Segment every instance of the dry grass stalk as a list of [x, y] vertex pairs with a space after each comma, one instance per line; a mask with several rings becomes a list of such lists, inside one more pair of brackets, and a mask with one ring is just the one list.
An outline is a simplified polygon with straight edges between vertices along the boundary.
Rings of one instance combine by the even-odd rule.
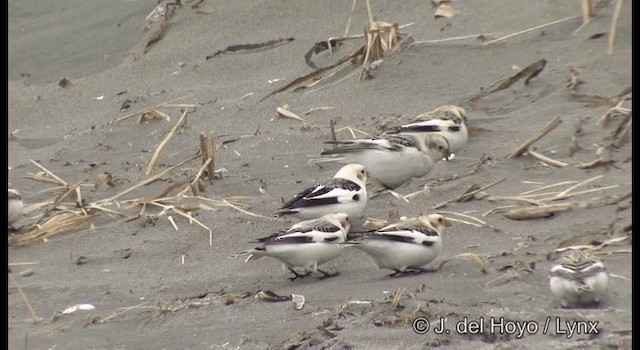
[[189, 186], [182, 191], [181, 190], [180, 195], [183, 195], [190, 190], [192, 191], [193, 195], [197, 197], [200, 196], [201, 191], [200, 190], [200, 179], [205, 170], [210, 168], [209, 166], [211, 162], [212, 164], [213, 159], [214, 158], [210, 158], [206, 159], [194, 178], [194, 179], [189, 185]]
[[581, 17], [581, 15], [576, 15], [578, 16], [572, 16], [568, 17], [548, 23], [537, 26], [524, 30], [517, 32], [483, 43], [482, 45], [488, 45], [513, 37], [533, 31], [564, 22], [577, 18]]
[[531, 194], [535, 192], [539, 192], [539, 191], [554, 187], [567, 185], [576, 183], [578, 181], [569, 180], [571, 181], [565, 181], [554, 184], [547, 185], [530, 190], [518, 194], [522, 196], [526, 195]]
[[169, 116], [158, 109], [163, 108], [193, 108], [198, 107], [203, 105], [199, 104], [178, 104], [172, 103], [185, 98], [191, 96], [189, 95], [173, 99], [163, 103], [149, 107], [139, 111], [117, 118], [112, 121], [105, 124], [108, 125], [136, 117], [139, 117], [143, 115], [148, 114], [155, 118], [164, 119], [168, 121], [170, 120]]
[[145, 175], [148, 176], [152, 171], [155, 164], [160, 153], [164, 147], [175, 133], [177, 129], [181, 126], [189, 110], [185, 109], [181, 117], [178, 121], [158, 146], [155, 151], [151, 159], [145, 172]]
[[533, 136], [529, 139], [524, 142], [507, 155], [505, 159], [509, 159], [520, 156], [523, 153], [534, 143], [546, 135], [553, 130], [559, 125], [560, 125], [562, 121], [559, 116], [554, 117], [546, 126]]
[[613, 16], [609, 33], [608, 49], [607, 52], [610, 55], [612, 55], [614, 50], [615, 40], [620, 15], [622, 8], [623, 0], [617, 0]]
[[406, 289], [405, 287], [401, 287], [397, 289], [392, 296], [391, 304], [391, 308], [394, 309], [396, 309]]
[[632, 240], [630, 236], [620, 236], [622, 237], [617, 237], [606, 240], [597, 245], [589, 244], [583, 245], [579, 245], [560, 247], [554, 250], [552, 254], [555, 253], [561, 253], [568, 250], [588, 250], [595, 251], [600, 250], [608, 246], [614, 245]]
[[68, 186], [68, 183], [57, 176], [53, 173], [37, 162], [33, 160], [30, 160], [31, 163], [39, 168], [45, 172], [46, 174], [54, 179], [56, 184], [63, 186]]
[[597, 176], [584, 180], [574, 185], [559, 193], [558, 193], [557, 197], [561, 197], [566, 195], [573, 190], [577, 189], [577, 188], [597, 180], [602, 178], [605, 176], [603, 175], [597, 175]]
[[443, 265], [448, 262], [452, 260], [457, 259], [471, 260], [477, 264], [480, 268], [483, 274], [489, 274], [490, 266], [479, 256], [475, 254], [471, 253], [463, 253], [458, 255], [445, 259], [441, 262], [437, 269], [439, 271], [441, 270]]
[[496, 181], [488, 185], [481, 187], [477, 187], [477, 185], [473, 186], [460, 195], [454, 198], [448, 200], [444, 202], [432, 206], [432, 209], [438, 209], [445, 206], [450, 203], [455, 202], [460, 202], [469, 200], [476, 194], [487, 189], [496, 185], [506, 180], [506, 177]]
[[411, 44], [411, 47], [421, 44], [439, 43], [444, 42], [461, 40], [473, 38], [476, 38], [492, 36], [498, 34], [498, 33], [482, 33], [478, 34], [474, 34], [455, 37], [441, 39], [431, 40], [420, 41], [416, 41]]
[[371, 137], [372, 136], [371, 134], [355, 128], [348, 126], [344, 127], [343, 127], [336, 130], [334, 131], [338, 132], [346, 130], [350, 133], [353, 139], [355, 139], [357, 138], [356, 133], [363, 135], [367, 137]]
[[352, 6], [348, 18], [345, 30], [345, 32], [344, 36], [347, 37], [349, 32], [350, 26], [351, 21], [354, 13], [357, 0], [353, 0]]
[[31, 314], [32, 319], [34, 324], [38, 324], [43, 318], [37, 316], [35, 312], [28, 299], [24, 293], [22, 289], [11, 272], [9, 272], [9, 276], [12, 281], [16, 287], [23, 300], [28, 308]]
[[203, 155], [199, 154], [192, 157], [163, 171], [151, 177], [141, 181], [135, 185], [109, 198], [101, 200], [95, 203], [100, 205], [112, 202], [117, 199], [137, 189], [155, 181], [164, 176], [172, 171], [181, 167], [195, 160], [199, 159]]
[[558, 194], [554, 196], [553, 197], [540, 199], [542, 201], [552, 201], [565, 199], [579, 195], [603, 191], [619, 187], [621, 185], [615, 184], [617, 185], [613, 185], [585, 190], [568, 194], [566, 194], [562, 195]]
[[504, 214], [504, 216], [510, 219], [515, 220], [525, 220], [537, 218], [546, 218], [555, 215], [556, 213], [569, 210], [573, 207], [573, 203], [562, 203], [564, 204], [559, 204], [540, 206], [536, 207], [520, 208], [514, 209]]
[[[479, 226], [487, 226], [487, 223], [482, 220], [466, 214], [456, 212], [444, 211], [438, 211], [439, 214], [454, 215], [455, 215], [473, 220], [480, 224]], [[456, 220], [448, 217], [447, 220], [451, 220], [454, 221]]]
[[43, 240], [51, 236], [77, 229], [85, 225], [98, 214], [93, 211], [89, 210], [85, 214], [78, 210], [74, 211], [70, 211], [60, 212], [48, 218], [47, 220], [30, 231], [19, 235], [9, 237], [9, 244], [12, 246], [23, 246], [31, 243], [35, 241]]
[[542, 206], [546, 205], [546, 204], [540, 201], [533, 199], [520, 196], [510, 197], [506, 196], [489, 196], [484, 199], [491, 202], [496, 201], [504, 200], [509, 201], [521, 201], [530, 204], [538, 206]]
[[532, 146], [527, 149], [527, 153], [540, 161], [541, 161], [548, 164], [549, 165], [557, 167], [564, 167], [570, 165], [570, 163], [568, 163], [550, 158], [550, 157], [545, 156], [535, 151], [537, 149], [536, 148]]

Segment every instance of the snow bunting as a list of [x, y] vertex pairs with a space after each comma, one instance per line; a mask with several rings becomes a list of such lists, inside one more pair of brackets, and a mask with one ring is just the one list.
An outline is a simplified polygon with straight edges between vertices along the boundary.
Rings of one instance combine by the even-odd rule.
[[390, 225], [378, 230], [359, 233], [349, 234], [348, 239], [343, 245], [353, 247], [361, 250], [368, 254], [380, 269], [386, 268], [395, 271], [388, 276], [393, 276], [407, 272], [431, 272], [422, 266], [434, 260], [442, 249], [442, 235], [444, 228], [451, 225], [441, 214], [429, 214]]
[[468, 140], [468, 128], [466, 122], [466, 112], [463, 108], [453, 105], [443, 105], [434, 110], [419, 115], [413, 119], [410, 123], [395, 127], [390, 128], [385, 132], [388, 134], [410, 134], [419, 136], [437, 133], [445, 137], [449, 143], [450, 147], [450, 153], [454, 154], [460, 151], [466, 144]]
[[585, 252], [578, 250], [569, 250], [560, 258], [555, 262], [550, 271], [550, 278], [549, 283], [551, 291], [554, 295], [562, 300], [563, 307], [575, 305], [584, 305], [598, 303], [606, 291], [608, 282], [608, 275], [604, 264], [597, 258]]
[[[288, 268], [295, 276], [289, 280], [307, 277], [311, 272], [321, 272], [324, 278], [336, 276], [338, 272], [331, 274], [317, 267], [335, 258], [342, 252], [342, 248], [338, 243], [344, 242], [351, 226], [348, 213], [332, 213], [320, 218], [301, 222], [292, 226], [289, 230], [256, 240], [263, 244], [256, 248], [235, 254], [234, 257], [250, 254], [245, 262], [268, 256], [275, 258], [283, 263], [283, 268]], [[303, 268], [303, 273], [298, 272], [293, 268]]]
[[327, 214], [340, 212], [345, 213], [352, 217], [360, 216], [363, 212], [367, 203], [367, 193], [366, 189], [367, 173], [364, 166], [357, 164], [347, 164], [340, 169], [335, 175], [333, 179], [317, 185], [310, 187], [299, 193], [293, 198], [282, 206], [274, 216], [278, 217], [290, 215], [304, 220], [308, 219], [319, 218]]
[[12, 225], [22, 217], [24, 205], [21, 195], [18, 191], [10, 188], [8, 188], [8, 225], [12, 230], [16, 230]]
[[388, 189], [395, 189], [413, 178], [423, 177], [429, 172], [435, 163], [449, 156], [449, 145], [445, 137], [435, 134], [430, 135], [418, 137], [414, 135], [388, 135], [384, 138], [368, 139], [359, 139], [347, 141], [326, 142], [332, 144], [337, 144], [336, 148], [322, 150], [320, 158], [311, 159], [310, 163], [323, 163], [334, 162], [343, 164], [350, 163], [358, 163], [363, 165], [371, 177]]

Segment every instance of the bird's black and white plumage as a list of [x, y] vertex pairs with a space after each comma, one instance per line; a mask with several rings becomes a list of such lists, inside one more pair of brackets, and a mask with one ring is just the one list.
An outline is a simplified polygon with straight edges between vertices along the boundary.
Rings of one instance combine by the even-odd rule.
[[367, 203], [367, 192], [366, 188], [367, 174], [365, 167], [359, 164], [347, 164], [340, 169], [332, 179], [323, 183], [310, 187], [299, 193], [289, 201], [284, 204], [275, 215], [277, 217], [288, 216], [296, 217], [303, 220], [310, 219], [319, 218], [327, 214], [340, 212], [345, 213], [352, 217], [358, 217], [363, 213]]
[[409, 123], [395, 127], [388, 128], [385, 132], [388, 134], [409, 135], [423, 136], [436, 133], [445, 137], [450, 145], [450, 153], [454, 154], [460, 151], [466, 144], [468, 140], [468, 127], [466, 121], [466, 112], [463, 108], [453, 105], [443, 105], [431, 111], [421, 114], [416, 117]]
[[359, 233], [349, 234], [347, 240], [343, 245], [360, 249], [369, 255], [379, 269], [389, 269], [395, 271], [389, 276], [392, 276], [406, 272], [427, 272], [422, 267], [435, 259], [442, 250], [442, 234], [445, 227], [451, 225], [441, 214], [429, 214], [390, 225], [378, 230]]
[[[351, 226], [348, 213], [332, 213], [317, 219], [304, 221], [294, 225], [286, 231], [256, 240], [261, 245], [253, 249], [238, 253], [233, 256], [249, 255], [245, 262], [267, 256], [275, 258], [283, 263], [283, 267], [287, 268], [296, 276], [291, 279], [304, 277], [313, 272], [320, 272], [326, 277], [331, 277], [338, 274], [331, 274], [317, 267], [337, 257], [342, 251], [342, 247], [338, 244], [345, 241], [348, 232]], [[301, 269], [302, 273], [294, 269]]]
[[359, 163], [365, 167], [370, 177], [378, 182], [387, 189], [394, 189], [414, 178], [424, 177], [431, 169], [435, 163], [447, 157], [449, 153], [449, 146], [445, 137], [436, 134], [432, 135], [418, 137], [414, 135], [388, 135], [382, 138], [366, 139], [360, 139], [345, 141], [327, 142], [337, 145], [337, 147], [323, 150], [320, 158], [311, 159], [310, 163]]
[[8, 188], [8, 225], [12, 230], [16, 229], [12, 226], [21, 218], [23, 214], [24, 204], [21, 195], [18, 191], [14, 189]]
[[569, 250], [560, 258], [555, 263], [550, 270], [550, 277], [549, 284], [552, 293], [561, 300], [564, 307], [587, 305], [597, 303], [602, 299], [606, 292], [608, 281], [608, 274], [602, 261], [586, 252], [579, 250]]

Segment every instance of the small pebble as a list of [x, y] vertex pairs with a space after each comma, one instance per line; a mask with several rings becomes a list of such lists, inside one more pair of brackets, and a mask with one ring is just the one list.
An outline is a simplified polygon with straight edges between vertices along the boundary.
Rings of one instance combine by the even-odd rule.
[[29, 268], [20, 272], [20, 276], [24, 277], [28, 277], [34, 274], [34, 270], [30, 268]]

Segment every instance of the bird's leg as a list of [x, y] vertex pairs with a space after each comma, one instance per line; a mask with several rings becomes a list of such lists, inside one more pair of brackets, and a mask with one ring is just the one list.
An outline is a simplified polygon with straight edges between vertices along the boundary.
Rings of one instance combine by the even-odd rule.
[[324, 271], [320, 269], [317, 269], [317, 271], [323, 274], [323, 276], [319, 278], [322, 280], [324, 279], [338, 276], [341, 273], [337, 272], [331, 273]]
[[431, 273], [439, 271], [435, 268], [428, 268], [414, 267], [416, 268], [412, 268], [416, 274], [423, 273]]
[[394, 277], [400, 274], [403, 274], [403, 272], [399, 270], [395, 270], [394, 268], [394, 273], [392, 273], [386, 276], [389, 277]]
[[311, 273], [312, 272], [308, 272], [305, 274], [301, 274], [297, 272], [291, 268], [287, 268], [296, 276], [289, 278], [289, 281], [293, 281], [298, 279], [302, 279], [310, 275]]

